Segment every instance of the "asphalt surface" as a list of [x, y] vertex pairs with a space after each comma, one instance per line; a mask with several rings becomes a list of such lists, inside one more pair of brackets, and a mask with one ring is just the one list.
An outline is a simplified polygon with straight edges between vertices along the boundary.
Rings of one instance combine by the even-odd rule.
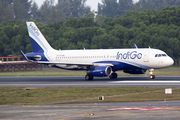
[[19, 120], [34, 120], [32, 119], [41, 120], [133, 120], [179, 120], [180, 118], [180, 101], [151, 101], [147, 102], [129, 102], [107, 103], [102, 103], [80, 104], [68, 104], [46, 105], [36, 105], [14, 106], [0, 106], [0, 119], [3, 120], [12, 120], [10, 119]]
[[151, 80], [148, 76], [121, 76], [114, 80], [111, 80], [107, 77], [103, 78], [99, 78], [97, 77], [92, 81], [87, 81], [83, 78], [85, 77], [73, 76], [64, 77], [58, 76], [41, 76], [43, 77], [37, 76], [39, 77], [0, 77], [0, 87], [10, 87], [14, 86], [19, 87], [67, 87], [71, 86], [76, 87], [120, 87], [124, 86], [143, 87], [175, 87], [179, 88], [180, 86], [180, 76], [156, 76], [156, 79]]
[[[180, 120], [180, 101], [149, 101], [147, 102], [128, 102], [108, 103], [72, 104], [64, 104], [42, 105], [27, 105], [23, 106], [9, 105], [0, 105], [0, 120], [9, 120], [13, 119], [24, 120], [40, 119], [45, 120], [43, 119], [50, 120], [110, 120], [120, 120], [118, 119], [127, 120], [131, 119], [136, 120], [172, 120]], [[73, 86], [77, 87], [81, 86], [88, 87], [99, 87], [103, 86], [110, 87], [119, 86], [119, 87], [123, 86], [146, 87], [175, 87], [180, 88], [180, 76], [157, 76], [155, 80], [150, 80], [148, 76], [120, 76], [115, 80], [111, 80], [108, 78], [95, 78], [94, 81], [88, 81], [84, 80], [84, 77], [0, 77], [0, 87], [10, 86], [14, 86], [21, 87], [19, 86], [28, 87], [64, 87]]]

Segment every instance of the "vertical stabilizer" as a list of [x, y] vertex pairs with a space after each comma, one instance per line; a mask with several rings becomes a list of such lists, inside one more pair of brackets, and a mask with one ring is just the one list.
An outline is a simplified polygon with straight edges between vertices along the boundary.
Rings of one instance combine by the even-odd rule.
[[34, 22], [26, 22], [28, 30], [28, 31], [30, 38], [32, 48], [33, 52], [45, 52], [45, 51], [47, 52], [49, 50], [53, 50], [53, 49], [49, 44], [43, 35], [37, 27]]

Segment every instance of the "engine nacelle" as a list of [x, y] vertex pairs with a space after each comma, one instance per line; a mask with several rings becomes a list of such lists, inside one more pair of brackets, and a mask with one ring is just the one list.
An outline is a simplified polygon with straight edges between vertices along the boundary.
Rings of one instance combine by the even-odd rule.
[[124, 73], [135, 74], [145, 74], [147, 70], [143, 69], [124, 69], [123, 71]]
[[90, 69], [87, 73], [88, 75], [95, 76], [99, 77], [108, 76], [111, 74], [112, 70], [112, 68], [108, 66], [98, 66], [100, 67], [95, 67]]

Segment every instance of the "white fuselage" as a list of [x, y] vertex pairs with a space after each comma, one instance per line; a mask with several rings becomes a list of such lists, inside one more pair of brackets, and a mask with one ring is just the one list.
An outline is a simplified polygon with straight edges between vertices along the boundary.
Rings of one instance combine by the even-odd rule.
[[[62, 50], [56, 51], [58, 50], [48, 51], [47, 53], [48, 57], [51, 62], [57, 62], [64, 63], [62, 62], [69, 63], [67, 62], [74, 63], [98, 63], [96, 62], [105, 63], [110, 63], [115, 62], [129, 64], [140, 68], [149, 69], [154, 68], [154, 69], [167, 67], [173, 64], [173, 60], [164, 52], [160, 50], [154, 49], [101, 49], [97, 50]], [[119, 69], [120, 70], [123, 68]]]

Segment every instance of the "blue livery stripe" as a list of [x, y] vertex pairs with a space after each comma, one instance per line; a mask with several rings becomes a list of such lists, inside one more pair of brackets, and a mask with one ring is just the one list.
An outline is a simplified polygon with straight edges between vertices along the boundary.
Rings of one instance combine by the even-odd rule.
[[31, 44], [33, 52], [44, 52], [44, 51], [34, 39], [30, 37]]
[[140, 64], [128, 61], [123, 60], [119, 60], [122, 61], [124, 63], [129, 63], [127, 64], [133, 65], [137, 67], [141, 67], [147, 69], [151, 69], [151, 67]]

